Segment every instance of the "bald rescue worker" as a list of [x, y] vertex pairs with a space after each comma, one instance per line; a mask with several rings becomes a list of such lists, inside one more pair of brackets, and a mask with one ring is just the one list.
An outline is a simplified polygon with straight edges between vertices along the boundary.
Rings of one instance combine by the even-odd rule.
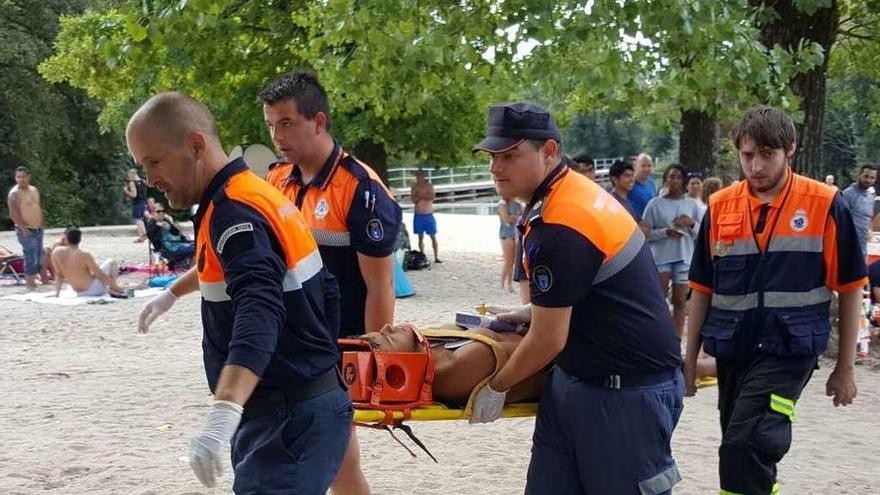
[[691, 298], [687, 350], [684, 369], [687, 395], [695, 395], [696, 364], [701, 343], [717, 364], [722, 442], [718, 453], [721, 495], [766, 495], [779, 493], [776, 465], [789, 450], [797, 400], [817, 366], [818, 355], [825, 350], [831, 329], [829, 308], [833, 290], [839, 293], [839, 352], [836, 366], [825, 387], [835, 406], [851, 404], [856, 394], [853, 369], [862, 289], [868, 278], [854, 223], [842, 197], [835, 188], [793, 173], [790, 162], [797, 148], [795, 127], [790, 117], [776, 108], [758, 107], [748, 111], [732, 133], [745, 181], [712, 194], [700, 230], [690, 269]]
[[527, 494], [578, 494], [653, 495], [668, 494], [681, 477], [671, 454], [670, 440], [682, 410], [683, 385], [679, 344], [660, 286], [649, 247], [632, 216], [598, 184], [560, 164], [560, 133], [551, 114], [537, 105], [517, 103], [490, 107], [487, 137], [473, 148], [491, 154], [490, 169], [501, 196], [520, 198], [528, 203], [520, 229], [523, 235], [524, 253], [522, 261], [531, 291], [531, 329], [492, 381], [477, 394], [472, 422], [487, 422], [499, 419], [507, 391], [555, 361], [540, 401], [526, 489]]
[[172, 208], [185, 209], [200, 205], [195, 218], [197, 282], [202, 294], [203, 350], [205, 371], [214, 402], [202, 429], [190, 444], [190, 464], [203, 485], [213, 487], [222, 470], [225, 445], [231, 441], [234, 476], [233, 491], [238, 494], [324, 494], [337, 472], [347, 447], [353, 409], [337, 370], [338, 352], [328, 301], [336, 297], [333, 279], [324, 268], [318, 248], [302, 216], [290, 200], [248, 170], [242, 159], [229, 160], [217, 136], [212, 114], [204, 105], [180, 93], [162, 93], [148, 100], [130, 119], [126, 134], [132, 157], [145, 169], [148, 183], [164, 192]]
[[[300, 210], [316, 241], [326, 267], [337, 280], [340, 294], [341, 321], [333, 322], [341, 337], [375, 331], [393, 322], [395, 303], [391, 254], [402, 216], [400, 208], [374, 171], [344, 150], [330, 135], [330, 116], [327, 95], [314, 73], [295, 70], [271, 82], [260, 94], [266, 123], [274, 144], [283, 158], [272, 165], [266, 179], [289, 198]], [[332, 488], [336, 495], [366, 495], [370, 493], [367, 481], [361, 470], [357, 438], [352, 428], [351, 441], [342, 466]], [[195, 272], [191, 269], [166, 291], [147, 303], [139, 318], [139, 330], [145, 333], [156, 318], [171, 308], [178, 297], [195, 290]]]

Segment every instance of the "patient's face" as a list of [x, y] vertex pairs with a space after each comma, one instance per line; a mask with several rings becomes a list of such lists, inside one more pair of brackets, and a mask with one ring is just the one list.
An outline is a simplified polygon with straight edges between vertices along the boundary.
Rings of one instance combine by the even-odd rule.
[[378, 332], [369, 332], [363, 335], [362, 338], [373, 342], [379, 350], [390, 352], [414, 352], [419, 350], [419, 344], [413, 326], [409, 324], [394, 325], [396, 326], [386, 325]]

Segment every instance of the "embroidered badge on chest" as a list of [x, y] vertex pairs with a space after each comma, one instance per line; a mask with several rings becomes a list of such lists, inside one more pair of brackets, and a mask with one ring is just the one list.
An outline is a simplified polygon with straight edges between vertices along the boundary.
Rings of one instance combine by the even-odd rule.
[[535, 268], [532, 273], [532, 279], [540, 291], [545, 292], [551, 288], [553, 283], [553, 278], [552, 273], [547, 266], [542, 265]]
[[807, 228], [808, 224], [807, 214], [806, 210], [802, 209], [797, 209], [794, 213], [791, 219], [790, 224], [791, 229], [796, 232], [802, 232]]
[[731, 252], [732, 248], [732, 243], [728, 243], [721, 240], [716, 240], [714, 246], [714, 255], [718, 257], [722, 257], [727, 256]]
[[370, 239], [377, 242], [383, 240], [384, 236], [384, 228], [381, 221], [378, 219], [373, 219], [368, 222], [366, 229], [368, 236]]
[[326, 198], [321, 198], [317, 203], [314, 212], [314, 216], [318, 219], [322, 219], [326, 217], [329, 212], [329, 203]]

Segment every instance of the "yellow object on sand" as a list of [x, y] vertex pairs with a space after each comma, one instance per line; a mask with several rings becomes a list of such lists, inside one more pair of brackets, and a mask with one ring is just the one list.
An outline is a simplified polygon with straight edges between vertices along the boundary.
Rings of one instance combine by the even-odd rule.
[[695, 383], [698, 388], [705, 388], [719, 385], [716, 377], [709, 376], [705, 376], [696, 379]]

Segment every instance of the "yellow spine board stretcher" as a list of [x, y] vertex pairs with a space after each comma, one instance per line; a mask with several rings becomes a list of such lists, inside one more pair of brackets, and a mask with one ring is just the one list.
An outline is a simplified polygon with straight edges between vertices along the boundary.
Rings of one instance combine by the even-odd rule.
[[[501, 345], [489, 337], [475, 332], [450, 329], [421, 329], [420, 333], [429, 339], [467, 339], [483, 343], [491, 348], [495, 357], [495, 367], [492, 374], [483, 379], [474, 387], [464, 408], [451, 408], [439, 403], [401, 410], [355, 408], [353, 422], [357, 426], [386, 430], [412, 457], [416, 457], [415, 453], [396, 437], [393, 430], [403, 430], [434, 462], [438, 462], [423, 443], [415, 436], [410, 427], [404, 424], [405, 421], [434, 421], [465, 420], [471, 417], [475, 398], [478, 391], [491, 380], [507, 361], [508, 357]], [[502, 412], [501, 418], [518, 418], [535, 416], [538, 409], [538, 403], [517, 403], [505, 405]], [[708, 387], [717, 385], [717, 380], [713, 377], [704, 377], [696, 381], [699, 388]]]
[[[421, 334], [430, 339], [446, 338], [469, 339], [482, 343], [492, 348], [496, 361], [495, 369], [492, 374], [480, 382], [474, 389], [470, 396], [465, 408], [451, 408], [439, 403], [428, 406], [424, 406], [407, 411], [386, 411], [374, 409], [355, 409], [353, 421], [360, 423], [378, 423], [391, 419], [401, 421], [431, 421], [466, 420], [470, 418], [476, 393], [487, 383], [491, 380], [506, 362], [508, 357], [502, 346], [489, 337], [473, 332], [450, 329], [421, 329]], [[506, 405], [503, 409], [501, 418], [518, 418], [535, 416], [538, 408], [538, 403], [516, 403]], [[696, 381], [697, 387], [702, 388], [717, 386], [717, 379], [713, 377], [702, 377]]]
[[[487, 336], [475, 332], [450, 329], [421, 329], [420, 333], [429, 339], [467, 339], [482, 343], [490, 347], [495, 357], [495, 368], [492, 374], [480, 381], [474, 388], [464, 408], [451, 408], [439, 403], [407, 410], [355, 409], [353, 421], [357, 423], [382, 423], [391, 420], [395, 422], [404, 421], [422, 421], [465, 420], [470, 418], [476, 394], [483, 386], [489, 382], [504, 365], [509, 357], [499, 343]], [[506, 405], [502, 412], [502, 418], [513, 418], [534, 416], [537, 411], [537, 403], [519, 403]]]

